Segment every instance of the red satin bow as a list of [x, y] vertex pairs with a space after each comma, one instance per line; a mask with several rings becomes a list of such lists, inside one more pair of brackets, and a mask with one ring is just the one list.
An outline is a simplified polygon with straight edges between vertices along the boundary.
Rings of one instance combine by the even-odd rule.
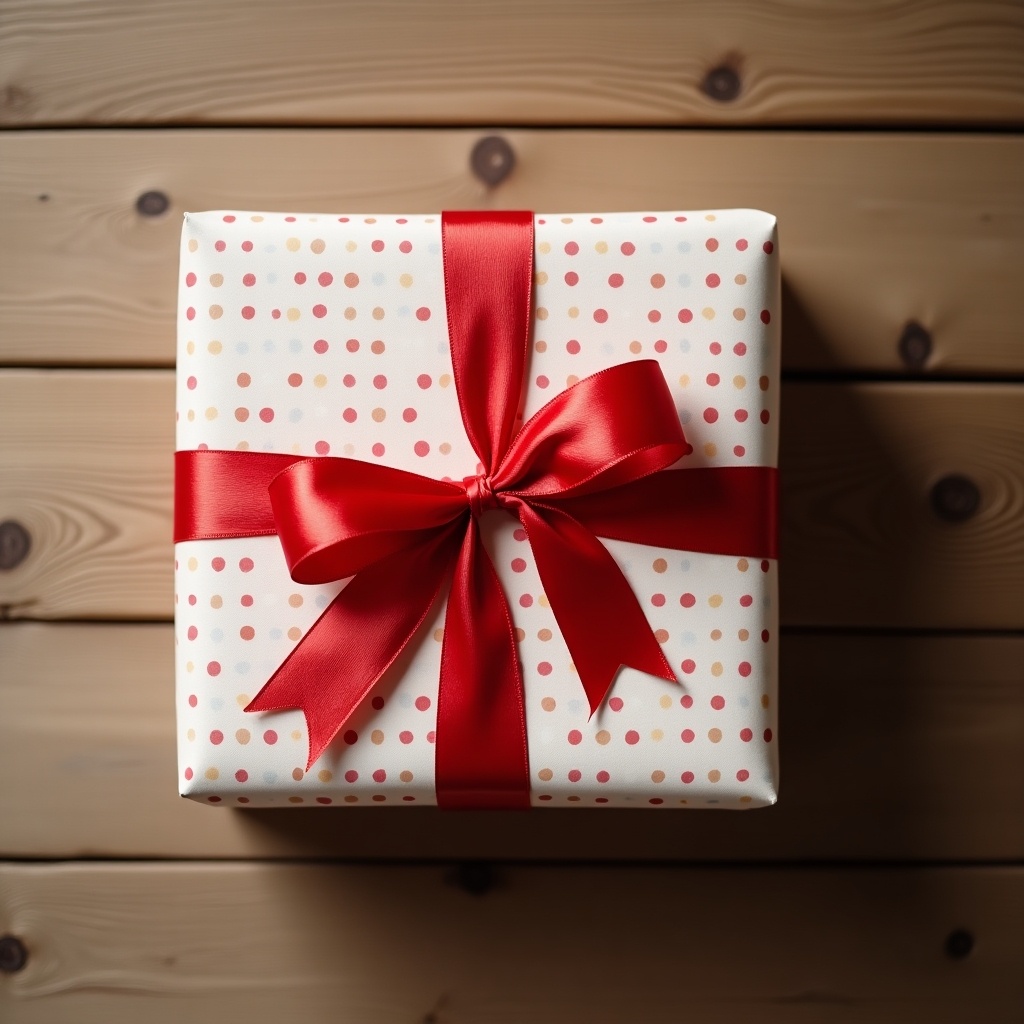
[[526, 530], [540, 579], [593, 711], [600, 705], [621, 664], [674, 681], [672, 672], [628, 583], [597, 535], [648, 544], [767, 557], [775, 555], [774, 471], [761, 467], [660, 472], [689, 452], [674, 403], [656, 360], [622, 364], [592, 375], [558, 395], [514, 434], [529, 342], [533, 239], [531, 213], [447, 213], [442, 220], [446, 295], [455, 384], [465, 429], [485, 471], [458, 484], [351, 459], [301, 458], [246, 452], [179, 452], [175, 539], [278, 533], [293, 580], [317, 584], [353, 577], [245, 710], [303, 709], [309, 730], [309, 768], [414, 637], [454, 566], [442, 647], [435, 754], [438, 803], [448, 807], [521, 807], [529, 805], [529, 778], [522, 690], [514, 627], [505, 594], [479, 534], [478, 520], [486, 511], [503, 509], [517, 516]]

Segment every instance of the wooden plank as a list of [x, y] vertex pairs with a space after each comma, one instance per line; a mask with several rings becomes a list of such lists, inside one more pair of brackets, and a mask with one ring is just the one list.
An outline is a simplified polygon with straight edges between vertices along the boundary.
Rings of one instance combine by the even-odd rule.
[[[516, 169], [504, 183], [489, 191], [470, 172], [469, 153], [482, 131], [44, 132], [0, 134], [0, 228], [6, 240], [0, 259], [0, 364], [171, 365], [173, 358], [176, 267], [181, 211], [216, 208], [428, 212], [443, 208], [508, 207], [553, 211], [759, 207], [779, 216], [784, 270], [784, 366], [791, 370], [907, 371], [897, 344], [907, 322], [918, 321], [933, 335], [928, 374], [1024, 374], [1024, 292], [1016, 286], [1016, 271], [1024, 262], [1024, 139], [1009, 136], [798, 133], [515, 131], [505, 133], [517, 155]], [[135, 210], [139, 195], [162, 190], [172, 203], [168, 215], [147, 218]]]
[[[587, 1022], [806, 1022], [1007, 1021], [1020, 1019], [1024, 870], [1016, 868], [825, 871], [518, 867], [502, 870], [495, 888], [480, 898], [453, 888], [444, 867], [356, 867], [234, 864], [132, 864], [7, 865], [0, 869], [0, 921], [31, 950], [25, 970], [8, 978], [0, 995], [0, 1009], [10, 1024], [129, 1021], [357, 1020], [369, 1024], [402, 1021], [489, 1024]], [[947, 935], [967, 924], [977, 943], [965, 962], [943, 952]]]
[[[0, 122], [8, 125], [202, 123], [226, 124], [452, 123], [595, 124], [1018, 123], [1024, 120], [1024, 13], [1013, 0], [972, 0], [968, 17], [957, 0], [935, 0], [895, 6], [885, 0], [845, 0], [823, 9], [811, 0], [790, 3], [636, 0], [628, 5], [587, 0], [470, 0], [319, 3], [314, 0], [253, 5], [244, 1], [152, 0], [141, 8], [129, 0], [5, 0], [0, 48], [7, 89]], [[701, 86], [710, 70], [724, 66], [738, 74], [738, 97], [725, 101], [710, 98]]]
[[748, 814], [552, 809], [517, 815], [474, 813], [442, 814], [431, 808], [229, 811], [182, 800], [176, 796], [171, 626], [7, 624], [0, 627], [0, 678], [4, 679], [0, 728], [0, 770], [10, 782], [0, 789], [0, 856], [453, 858], [693, 861], [794, 860], [1009, 860], [1024, 857], [1024, 779], [1016, 769], [1024, 742], [1024, 638], [817, 634], [783, 636], [781, 674], [782, 791], [777, 807]]
[[[1024, 387], [1018, 385], [788, 384], [782, 395], [782, 620], [785, 625], [846, 627], [1018, 629], [1024, 627], [1024, 547], [1019, 528], [1024, 489]], [[0, 465], [5, 466], [0, 518], [22, 521], [34, 538], [26, 562], [0, 576], [0, 607], [11, 618], [171, 618], [172, 610], [170, 525], [173, 434], [172, 377], [167, 371], [8, 371], [0, 375]], [[929, 505], [929, 492], [938, 479], [958, 472], [973, 478], [980, 489], [980, 508], [972, 519], [955, 525], [936, 518]]]

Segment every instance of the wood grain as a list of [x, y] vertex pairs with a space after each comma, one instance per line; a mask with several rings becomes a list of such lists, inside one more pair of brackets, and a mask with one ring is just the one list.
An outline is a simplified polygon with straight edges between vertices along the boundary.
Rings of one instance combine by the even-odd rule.
[[[178, 243], [181, 211], [217, 208], [429, 212], [444, 208], [505, 207], [555, 211], [745, 207], [765, 208], [779, 216], [784, 274], [784, 366], [790, 370], [906, 372], [897, 344], [907, 322], [920, 322], [933, 336], [926, 375], [1019, 375], [1024, 373], [1024, 292], [1016, 283], [1024, 258], [1024, 139], [1009, 136], [800, 133], [513, 131], [505, 133], [517, 155], [516, 169], [502, 185], [488, 190], [469, 171], [469, 152], [483, 133], [472, 131], [125, 131], [0, 133], [0, 228], [6, 241], [0, 256], [0, 364], [172, 365]], [[162, 217], [138, 214], [136, 198], [152, 189], [166, 193], [172, 206]]]
[[1024, 857], [1024, 778], [1015, 770], [1024, 741], [1024, 637], [910, 637], [894, 635], [784, 635], [781, 662], [782, 795], [776, 808], [750, 813], [542, 810], [523, 816], [479, 813], [441, 814], [430, 808], [234, 811], [210, 808], [176, 797], [172, 639], [170, 625], [7, 624], [0, 627], [0, 678], [4, 679], [0, 725], [0, 770], [11, 782], [0, 790], [0, 857], [268, 857], [556, 859], [686, 861], [841, 860], [1010, 860]]
[[[1020, 123], [1024, 118], [1024, 11], [1012, 0], [972, 0], [968, 10], [954, 0], [893, 4], [884, 0], [841, 0], [824, 8], [810, 0], [688, 0], [687, 4], [650, 0], [620, 3], [585, 0], [457, 0], [324, 3], [314, 0], [274, 3], [151, 0], [141, 7], [130, 0], [4, 0], [0, 51], [6, 91], [0, 117], [7, 125], [204, 123], [223, 124], [444, 124], [497, 122], [523, 124], [785, 124]], [[724, 64], [740, 76], [739, 96], [727, 103], [711, 99], [700, 89], [707, 72]]]
[[[794, 626], [1011, 629], [1024, 628], [1024, 545], [1020, 529], [1024, 507], [1024, 385], [805, 384], [793, 382], [782, 387], [782, 622]], [[173, 424], [172, 375], [165, 371], [7, 371], [0, 374], [0, 463], [5, 469], [0, 518], [22, 521], [34, 538], [30, 555], [20, 567], [0, 575], [0, 606], [10, 618], [105, 618], [164, 619], [172, 617], [171, 527]], [[929, 506], [929, 492], [937, 480], [953, 472], [975, 479], [982, 495], [979, 511], [970, 521], [955, 525], [937, 520]]]
[[[0, 1003], [9, 1024], [105, 1023], [113, 1019], [159, 1022], [277, 1020], [499, 1024], [589, 1022], [807, 1022], [1000, 1022], [1020, 1019], [1024, 870], [1016, 869], [825, 871], [518, 867], [502, 870], [496, 889], [478, 898], [452, 887], [443, 867], [354, 867], [234, 864], [214, 865], [9, 865], [0, 869], [0, 921], [32, 950], [26, 969], [6, 981]], [[976, 948], [965, 963], [943, 955], [947, 934], [966, 923], [976, 937]]]

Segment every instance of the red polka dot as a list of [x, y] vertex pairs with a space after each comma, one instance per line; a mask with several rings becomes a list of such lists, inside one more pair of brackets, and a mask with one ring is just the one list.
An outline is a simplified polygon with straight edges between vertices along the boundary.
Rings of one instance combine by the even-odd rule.
[[197, 280], [197, 276], [191, 272], [186, 275], [185, 282], [188, 287], [193, 287]]
[[719, 695], [715, 695], [710, 701], [711, 707], [715, 710], [722, 710], [725, 706], [725, 700], [723, 696]]
[[567, 255], [573, 256], [579, 253], [579, 245], [574, 241], [569, 241], [564, 245], [564, 250]]
[[315, 798], [317, 803], [323, 805], [330, 805], [332, 802], [332, 798], [321, 796]]
[[218, 730], [212, 730], [210, 734], [210, 742], [214, 745], [219, 745], [223, 742], [224, 736], [222, 731]]
[[680, 703], [683, 708], [687, 709], [691, 708], [694, 702], [692, 695], [687, 694], [680, 697]]
[[288, 384], [292, 387], [299, 387], [302, 383], [303, 379], [301, 374], [297, 373], [292, 373], [287, 377]]
[[357, 781], [359, 777], [359, 774], [357, 770], [352, 769], [345, 771], [344, 777], [345, 781], [351, 784]]
[[371, 247], [372, 251], [376, 252], [380, 252], [384, 251], [385, 247], [385, 241], [378, 239], [372, 240]]
[[656, 310], [650, 310], [647, 315], [649, 322], [654, 323], [660, 322], [661, 317], [661, 313]]
[[427, 742], [430, 744], [434, 744], [436, 739], [436, 732], [432, 731], [429, 731], [426, 736]]
[[748, 248], [748, 244], [747, 239], [741, 238], [736, 241], [735, 246], [738, 251], [744, 251]]
[[543, 676], [551, 675], [552, 667], [550, 663], [543, 661], [537, 664], [538, 673]]
[[690, 309], [684, 308], [685, 309], [680, 309], [677, 315], [678, 319], [681, 323], [687, 323], [691, 322], [693, 318], [693, 314]]
[[709, 373], [706, 378], [707, 384], [711, 386], [718, 386], [720, 382], [720, 378], [719, 374], [715, 373]]
[[227, 223], [233, 223], [236, 219], [235, 215], [229, 215], [223, 215], [223, 221]]
[[737, 422], [744, 422], [748, 419], [748, 414], [747, 410], [743, 409], [737, 409], [734, 413], [734, 417]]
[[197, 379], [194, 375], [187, 378], [186, 385], [189, 390], [194, 390], [197, 385]]
[[635, 730], [628, 730], [625, 735], [625, 740], [627, 744], [634, 745], [638, 743], [640, 738], [639, 733]]
[[253, 639], [255, 636], [255, 629], [251, 626], [247, 625], [242, 627], [239, 632], [241, 639], [248, 641]]
[[749, 777], [749, 771], [745, 769], [741, 769], [736, 772], [736, 777], [738, 781], [743, 782], [747, 781]]
[[709, 346], [709, 350], [712, 355], [718, 355], [722, 352], [721, 344], [717, 342], [712, 342]]
[[356, 421], [358, 414], [354, 408], [348, 407], [343, 410], [342, 416], [345, 422], [352, 423]]
[[520, 596], [519, 601], [520, 606], [525, 608], [532, 607], [533, 603], [533, 597], [529, 594], [524, 594]]
[[428, 710], [431, 706], [431, 699], [423, 694], [422, 696], [417, 697], [414, 703], [417, 710], [422, 711]]
[[581, 347], [578, 340], [573, 339], [568, 341], [566, 344], [566, 349], [569, 354], [574, 355], [579, 353]]
[[716, 288], [721, 284], [721, 280], [718, 274], [712, 273], [706, 276], [705, 282], [708, 288]]
[[763, 642], [768, 642], [770, 638], [770, 632], [766, 629], [761, 632], [761, 638]]
[[399, 735], [400, 742], [407, 745], [412, 743], [414, 739], [414, 736], [412, 732], [407, 730], [402, 730]]
[[744, 446], [740, 445], [736, 445], [733, 449], [734, 455], [738, 457], [743, 457], [745, 454], [745, 450]]
[[386, 782], [387, 774], [384, 769], [376, 769], [372, 775], [373, 781], [379, 784]]
[[327, 307], [322, 304], [315, 304], [312, 310], [314, 316], [318, 318], [322, 318], [326, 316], [327, 312]]
[[357, 274], [349, 272], [344, 276], [343, 281], [346, 287], [351, 288], [356, 288], [359, 284], [359, 278]]
[[744, 742], [749, 742], [753, 739], [753, 734], [752, 730], [748, 728], [745, 728], [740, 731], [740, 739]]
[[753, 602], [753, 597], [750, 595], [742, 595], [739, 599], [739, 604], [743, 607], [750, 607]]
[[575, 783], [580, 781], [582, 777], [581, 771], [577, 769], [573, 769], [568, 772], [567, 777], [570, 782]]
[[575, 286], [579, 281], [579, 276], [576, 272], [570, 271], [565, 274], [564, 277], [565, 283], [570, 286]]
[[654, 348], [657, 353], [662, 354], [667, 351], [667, 342], [662, 339], [658, 339], [654, 344]]
[[538, 375], [535, 381], [538, 388], [544, 389], [548, 387], [550, 383], [550, 381], [548, 377], [544, 375]]
[[420, 457], [424, 457], [429, 454], [430, 448], [429, 443], [423, 440], [415, 442], [414, 449], [415, 454]]
[[388, 383], [386, 375], [379, 374], [374, 376], [372, 384], [376, 390], [382, 390], [386, 388]]
[[307, 281], [306, 274], [300, 271], [295, 273], [294, 278], [295, 283], [302, 285]]
[[188, 698], [188, 702], [191, 707], [195, 708], [198, 703], [198, 699], [195, 694], [191, 694]]
[[243, 285], [247, 287], [253, 287], [256, 283], [256, 279], [255, 275], [251, 273], [248, 273], [243, 276], [242, 281]]
[[382, 710], [385, 704], [384, 698], [378, 695], [373, 697], [371, 701], [371, 705], [373, 709], [378, 710]]
[[770, 563], [768, 559], [763, 559], [760, 564], [761, 571], [765, 573], [769, 571]]
[[686, 659], [681, 664], [681, 669], [684, 673], [689, 674], [693, 673], [695, 670], [695, 661], [691, 659]]
[[745, 355], [747, 350], [745, 343], [739, 342], [734, 345], [733, 350], [736, 355], [741, 356]]
[[275, 745], [278, 739], [278, 735], [275, 730], [269, 729], [264, 732], [263, 737], [264, 741], [269, 745]]
[[249, 320], [253, 319], [255, 315], [255, 311], [254, 307], [250, 306], [244, 306], [241, 311], [241, 314], [244, 319]]
[[402, 416], [404, 421], [408, 423], [414, 422], [417, 418], [417, 411], [413, 408], [410, 407], [403, 410]]
[[267, 407], [260, 409], [259, 416], [262, 422], [268, 423], [274, 420], [274, 409]]
[[683, 607], [688, 608], [693, 607], [696, 601], [695, 596], [691, 593], [684, 593], [680, 598], [680, 603]]
[[695, 738], [695, 734], [693, 730], [685, 729], [680, 734], [682, 742], [687, 743], [693, 742]]
[[426, 307], [419, 307], [416, 311], [416, 318], [421, 321], [426, 321], [430, 319], [431, 313], [430, 309]]
[[623, 255], [629, 256], [634, 254], [636, 250], [635, 246], [632, 242], [626, 241], [619, 247]]
[[351, 374], [346, 374], [343, 378], [343, 385], [348, 388], [354, 387], [356, 383], [356, 378]]
[[593, 318], [597, 323], [605, 323], [608, 319], [608, 314], [606, 310], [602, 308], [594, 309]]
[[215, 572], [221, 572], [225, 567], [226, 563], [224, 559], [218, 556], [211, 560], [211, 566]]
[[411, 242], [407, 240], [403, 240], [399, 245], [399, 249], [402, 253], [406, 254], [412, 251], [413, 247]]
[[766, 309], [761, 311], [760, 315], [760, 319], [762, 323], [766, 325], [770, 323], [771, 317], [770, 311]]
[[515, 540], [521, 542], [525, 541], [529, 538], [525, 530], [521, 528], [514, 529], [513, 535]]
[[704, 420], [709, 424], [717, 421], [718, 417], [718, 413], [716, 409], [712, 407], [704, 409], [703, 416]]
[[582, 741], [582, 733], [578, 730], [574, 729], [569, 732], [567, 737], [568, 741], [571, 745], [579, 745]]
[[765, 409], [761, 411], [759, 419], [763, 424], [767, 424], [770, 419], [770, 414], [769, 410]]
[[680, 775], [681, 781], [685, 784], [691, 784], [694, 780], [694, 773], [690, 771], [685, 771]]
[[515, 558], [510, 562], [512, 571], [519, 573], [525, 571], [527, 564], [525, 560], [521, 558]]
[[252, 595], [245, 594], [241, 596], [240, 600], [240, 604], [244, 607], [251, 607], [254, 602]]
[[663, 607], [666, 601], [665, 595], [660, 593], [656, 593], [651, 596], [651, 603], [656, 607]]
[[221, 252], [225, 251], [226, 247], [226, 242], [222, 240], [217, 240], [214, 246], [217, 252]]
[[664, 799], [655, 797], [656, 798], [649, 798], [647, 803], [654, 805], [660, 805], [664, 803]]
[[715, 252], [719, 246], [719, 241], [715, 238], [711, 237], [706, 240], [705, 246], [709, 252]]
[[771, 254], [773, 251], [773, 244], [771, 241], [767, 241], [762, 245], [763, 251], [767, 254]]
[[219, 662], [215, 661], [210, 661], [207, 666], [207, 671], [209, 675], [214, 677], [219, 675], [221, 671], [221, 666]]
[[773, 737], [772, 730], [769, 728], [764, 730], [763, 737], [765, 742], [771, 742]]
[[245, 769], [240, 769], [235, 772], [235, 778], [237, 782], [241, 783], [245, 783], [248, 779], [248, 773]]
[[212, 795], [207, 797], [208, 802], [214, 803], [218, 803], [222, 801], [221, 797], [216, 795]]
[[617, 712], [621, 711], [624, 705], [622, 698], [618, 697], [611, 697], [608, 702], [609, 707], [613, 712]]
[[318, 274], [318, 282], [321, 286], [326, 287], [332, 284], [334, 279], [332, 274], [326, 271]]
[[358, 740], [358, 733], [353, 730], [347, 730], [343, 735], [343, 740], [346, 745], [354, 745]]
[[621, 287], [624, 282], [623, 274], [613, 273], [608, 277], [608, 283], [611, 287], [616, 288]]
[[381, 443], [378, 442], [373, 445], [371, 450], [373, 455], [376, 457], [382, 457], [385, 453], [385, 446]]
[[318, 440], [314, 447], [317, 455], [324, 456], [328, 455], [330, 451], [330, 444], [324, 440]]
[[329, 346], [327, 341], [323, 339], [319, 339], [313, 344], [314, 351], [318, 354], [323, 354], [328, 351]]
[[183, 773], [185, 779], [190, 781], [193, 777], [193, 771], [191, 767], [186, 767]]
[[596, 773], [596, 780], [602, 784], [606, 783], [610, 780], [610, 776], [609, 772], [605, 770], [601, 770]]
[[424, 373], [417, 376], [417, 384], [420, 388], [425, 390], [431, 387], [432, 379], [430, 375]]

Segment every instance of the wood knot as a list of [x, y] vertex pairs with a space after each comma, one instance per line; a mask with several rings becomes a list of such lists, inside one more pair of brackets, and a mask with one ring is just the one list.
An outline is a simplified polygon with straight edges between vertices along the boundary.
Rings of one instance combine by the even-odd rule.
[[477, 142], [470, 155], [470, 166], [476, 177], [488, 187], [495, 187], [507, 178], [515, 166], [515, 153], [507, 140], [500, 136], [487, 136]]
[[930, 498], [932, 510], [937, 517], [947, 522], [958, 523], [968, 520], [978, 511], [981, 499], [980, 490], [973, 480], [960, 474], [950, 474], [937, 481], [932, 487]]
[[0, 939], [0, 972], [7, 973], [15, 973], [22, 970], [26, 966], [29, 954], [22, 940], [12, 935], [2, 935]]
[[898, 342], [898, 351], [901, 358], [908, 367], [916, 370], [924, 368], [932, 352], [932, 337], [930, 332], [917, 321], [909, 321], [904, 327]]
[[736, 69], [724, 63], [709, 70], [705, 76], [701, 85], [701, 89], [709, 98], [718, 102], [729, 102], [735, 100], [741, 93], [741, 79]]
[[7, 520], [0, 523], [0, 570], [12, 570], [22, 563], [27, 556], [31, 547], [31, 538], [26, 528], [20, 523], [14, 520]]
[[141, 194], [136, 201], [136, 208], [139, 214], [146, 217], [156, 217], [162, 215], [169, 209], [170, 203], [169, 197], [163, 191], [152, 190]]

